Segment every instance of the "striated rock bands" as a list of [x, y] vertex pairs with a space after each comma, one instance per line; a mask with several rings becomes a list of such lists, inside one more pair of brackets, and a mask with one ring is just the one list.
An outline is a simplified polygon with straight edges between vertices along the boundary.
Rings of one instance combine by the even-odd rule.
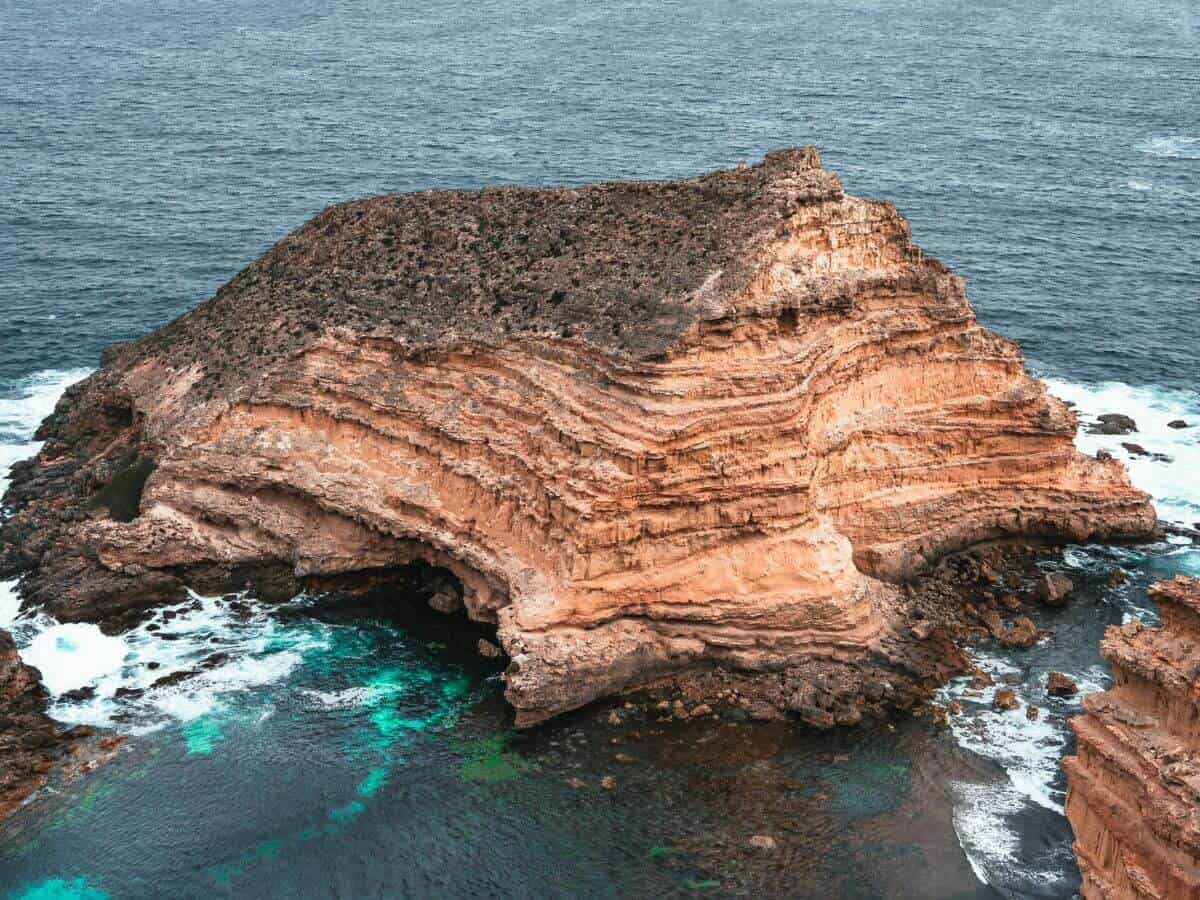
[[1149, 628], [1137, 623], [1110, 627], [1102, 644], [1102, 652], [1113, 666], [1114, 684], [1110, 690], [1084, 698], [1085, 713], [1072, 721], [1078, 744], [1076, 755], [1063, 761], [1070, 782], [1066, 810], [1076, 835], [1075, 850], [1083, 876], [1084, 899], [1190, 900], [1200, 896], [1200, 579], [1180, 578], [1152, 586], [1151, 595], [1161, 607], [1162, 628]]
[[69, 393], [39, 435], [47, 441], [38, 459], [17, 469], [7, 501], [14, 514], [0, 532], [0, 570], [25, 571], [25, 595], [65, 618], [111, 617], [178, 592], [183, 580], [208, 585], [299, 579], [427, 561], [458, 576], [470, 616], [494, 624], [510, 662], [507, 694], [525, 725], [649, 677], [714, 663], [761, 672], [806, 659], [855, 660], [895, 630], [900, 583], [948, 552], [980, 541], [1015, 536], [1078, 540], [1145, 536], [1155, 515], [1117, 462], [1086, 458], [1073, 449], [1074, 416], [1025, 372], [1018, 348], [975, 322], [962, 280], [911, 243], [908, 225], [891, 204], [849, 196], [808, 148], [771, 153], [760, 164], [675, 183], [603, 184], [572, 189], [508, 188], [381, 197], [334, 206], [286, 238], [197, 309], [136, 343], [112, 348], [101, 371]]

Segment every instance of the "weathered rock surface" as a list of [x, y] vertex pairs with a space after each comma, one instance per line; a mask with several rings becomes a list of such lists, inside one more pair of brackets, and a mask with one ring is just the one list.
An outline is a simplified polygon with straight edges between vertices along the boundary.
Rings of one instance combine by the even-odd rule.
[[4, 819], [33, 791], [44, 783], [48, 775], [65, 755], [72, 741], [91, 734], [90, 729], [75, 729], [65, 732], [46, 715], [47, 695], [37, 670], [21, 662], [11, 635], [0, 628], [0, 820]]
[[761, 164], [674, 183], [619, 183], [556, 189], [507, 188], [380, 197], [333, 206], [272, 248], [198, 308], [142, 340], [110, 349], [99, 372], [69, 392], [41, 430], [42, 454], [16, 469], [7, 502], [16, 512], [0, 531], [0, 573], [25, 572], [24, 593], [65, 619], [115, 619], [178, 593], [184, 581], [218, 591], [251, 583], [262, 595], [285, 595], [304, 579], [425, 560], [457, 575], [469, 616], [497, 624], [518, 724], [529, 724], [639, 681], [712, 664], [766, 672], [803, 660], [854, 661], [899, 634], [908, 642], [897, 585], [953, 551], [980, 541], [1018, 536], [1077, 541], [1148, 535], [1155, 515], [1117, 462], [1092, 460], [1073, 449], [1074, 415], [1025, 372], [1019, 349], [976, 323], [961, 279], [911, 243], [908, 225], [891, 204], [849, 196], [811, 148], [772, 152]]
[[1025, 616], [1019, 616], [995, 637], [1003, 646], [1027, 648], [1031, 647], [1037, 642], [1039, 635], [1036, 627], [1032, 620]]
[[1074, 696], [1078, 691], [1077, 683], [1070, 677], [1060, 672], [1053, 671], [1048, 674], [1046, 686], [1047, 692], [1049, 696], [1065, 697]]
[[1067, 577], [1060, 573], [1051, 573], [1044, 576], [1037, 586], [1037, 599], [1049, 607], [1061, 607], [1066, 605], [1074, 588], [1073, 582]]
[[1089, 425], [1088, 430], [1091, 434], [1112, 435], [1121, 435], [1135, 433], [1139, 430], [1137, 424], [1129, 415], [1110, 413], [1097, 416], [1097, 422]]
[[1110, 627], [1102, 643], [1102, 653], [1113, 664], [1114, 684], [1110, 690], [1084, 698], [1085, 713], [1071, 722], [1077, 737], [1077, 754], [1064, 760], [1069, 783], [1066, 811], [1076, 835], [1075, 850], [1083, 877], [1082, 893], [1086, 900], [1133, 898], [1140, 900], [1185, 900], [1200, 897], [1200, 579], [1179, 578], [1153, 586], [1150, 592], [1161, 608], [1162, 628], [1149, 628], [1137, 623]]

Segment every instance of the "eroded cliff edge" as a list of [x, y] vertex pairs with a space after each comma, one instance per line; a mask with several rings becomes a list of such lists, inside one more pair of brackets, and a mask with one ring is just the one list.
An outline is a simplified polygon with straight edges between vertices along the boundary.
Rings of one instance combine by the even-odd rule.
[[1113, 666], [1114, 684], [1110, 690], [1084, 698], [1084, 714], [1071, 722], [1077, 738], [1077, 754], [1064, 760], [1069, 783], [1066, 811], [1076, 835], [1075, 850], [1083, 877], [1082, 895], [1088, 900], [1188, 900], [1200, 896], [1200, 579], [1182, 577], [1152, 586], [1150, 593], [1160, 607], [1162, 626], [1154, 629], [1137, 622], [1108, 628], [1101, 650]]
[[652, 676], [713, 663], [762, 672], [807, 659], [855, 660], [903, 630], [900, 583], [952, 550], [993, 538], [1114, 539], [1148, 535], [1155, 515], [1116, 461], [1086, 458], [1073, 449], [1074, 416], [1025, 372], [1019, 349], [976, 323], [961, 279], [920, 251], [893, 205], [846, 195], [812, 148], [775, 151], [759, 164], [673, 183], [617, 183], [558, 189], [509, 188], [387, 196], [333, 206], [283, 240], [201, 306], [144, 339], [111, 349], [100, 371], [68, 393], [41, 430], [42, 453], [14, 470], [9, 519], [0, 529], [0, 575], [24, 572], [23, 595], [65, 619], [110, 619], [178, 594], [183, 586], [291, 590], [299, 579], [427, 561], [457, 575], [470, 616], [494, 623], [508, 657], [507, 695], [525, 725]]

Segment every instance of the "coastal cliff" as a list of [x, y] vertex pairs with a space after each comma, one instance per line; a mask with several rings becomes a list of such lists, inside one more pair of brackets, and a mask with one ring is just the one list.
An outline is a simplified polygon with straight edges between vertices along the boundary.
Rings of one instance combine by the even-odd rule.
[[285, 596], [318, 579], [424, 562], [452, 573], [469, 616], [496, 626], [518, 724], [530, 724], [655, 676], [715, 666], [762, 673], [811, 659], [850, 664], [907, 633], [903, 584], [950, 552], [993, 539], [1101, 540], [1147, 536], [1155, 514], [1119, 464], [1076, 452], [1074, 415], [1026, 373], [1018, 347], [977, 324], [960, 278], [912, 244], [908, 225], [891, 204], [849, 196], [811, 148], [776, 151], [759, 164], [672, 183], [613, 183], [574, 188], [507, 188], [385, 196], [333, 206], [287, 237], [195, 310], [140, 340], [109, 349], [99, 372], [68, 392], [37, 435], [46, 443], [37, 458], [15, 468], [0, 538], [0, 576], [21, 574], [23, 596], [65, 620], [121, 620], [193, 587]]
[[1114, 685], [1107, 691], [1084, 698], [1084, 714], [1071, 722], [1078, 742], [1077, 754], [1064, 760], [1069, 783], [1066, 811], [1076, 835], [1075, 850], [1082, 874], [1084, 900], [1189, 900], [1200, 895], [1200, 579], [1182, 577], [1152, 586], [1150, 593], [1159, 605], [1163, 626], [1153, 629], [1136, 622], [1108, 629], [1101, 650], [1113, 667]]

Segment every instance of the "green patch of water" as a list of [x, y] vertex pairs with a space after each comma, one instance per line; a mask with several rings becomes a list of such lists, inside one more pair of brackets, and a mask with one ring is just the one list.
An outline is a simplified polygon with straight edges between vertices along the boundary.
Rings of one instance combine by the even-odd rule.
[[471, 689], [471, 680], [464, 674], [460, 674], [452, 676], [442, 684], [441, 691], [443, 698], [447, 700], [454, 701], [460, 700], [467, 696]]
[[215, 745], [223, 739], [223, 734], [219, 723], [209, 717], [204, 717], [187, 722], [182, 728], [188, 755], [212, 755]]
[[330, 811], [329, 816], [332, 821], [339, 824], [344, 824], [352, 821], [363, 813], [366, 808], [362, 802], [356, 800]]
[[[430, 665], [418, 659], [398, 666], [391, 654], [396, 645], [386, 635], [336, 628], [328, 637], [322, 652], [307, 654], [298, 681], [327, 692], [331, 678], [336, 688], [356, 698], [327, 713], [346, 720], [344, 759], [361, 773], [350, 797], [327, 811], [325, 818], [286, 835], [255, 845], [234, 861], [209, 868], [211, 879], [225, 885], [255, 866], [309, 842], [336, 835], [354, 826], [368, 811], [368, 803], [386, 786], [394, 769], [405, 764], [404, 750], [419, 740], [429, 740], [430, 733], [454, 723], [472, 692], [472, 681], [463, 673]], [[391, 656], [386, 665], [379, 665], [376, 655], [382, 648]], [[207, 732], [198, 731], [195, 738], [202, 739]]]
[[653, 858], [662, 857], [679, 854], [684, 851], [679, 848], [669, 846], [655, 845], [648, 849], [648, 856]]
[[79, 877], [69, 881], [61, 878], [48, 879], [30, 886], [15, 895], [15, 900], [107, 900], [108, 894], [92, 886], [85, 877]]
[[1189, 548], [1166, 556], [1152, 558], [1147, 566], [1147, 570], [1157, 579], [1168, 579], [1181, 575], [1193, 577], [1200, 577], [1200, 553]]
[[503, 734], [490, 737], [469, 743], [466, 747], [467, 758], [461, 769], [461, 780], [472, 782], [494, 783], [510, 781], [519, 777], [533, 765], [509, 748]]
[[847, 761], [824, 771], [814, 792], [823, 787], [829, 791], [829, 811], [843, 819], [852, 820], [870, 818], [884, 814], [898, 807], [907, 795], [911, 787], [910, 762], [901, 756], [889, 754], [883, 749], [871, 751], [862, 746]]
[[357, 790], [359, 795], [363, 797], [371, 797], [386, 783], [388, 775], [388, 769], [382, 766], [371, 769], [360, 783]]

